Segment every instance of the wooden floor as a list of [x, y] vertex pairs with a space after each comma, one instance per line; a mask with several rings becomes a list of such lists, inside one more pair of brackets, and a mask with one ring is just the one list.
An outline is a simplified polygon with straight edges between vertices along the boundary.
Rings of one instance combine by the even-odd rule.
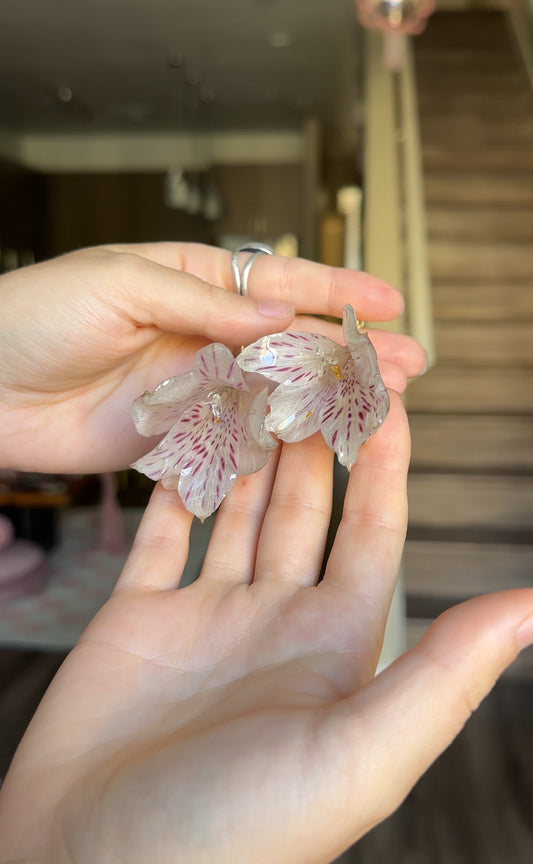
[[[429, 770], [396, 813], [366, 836], [338, 861], [343, 864], [532, 864], [533, 854], [533, 679], [502, 680], [471, 719], [457, 740]], [[0, 776], [4, 776], [15, 749], [48, 684], [63, 659], [63, 655], [0, 649]]]

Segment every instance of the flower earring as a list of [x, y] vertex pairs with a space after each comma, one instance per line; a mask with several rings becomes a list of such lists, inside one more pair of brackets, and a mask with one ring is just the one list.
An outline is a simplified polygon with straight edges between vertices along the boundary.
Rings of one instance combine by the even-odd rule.
[[221, 343], [212, 343], [201, 349], [195, 357], [192, 370], [164, 381], [151, 393], [138, 397], [133, 404], [133, 419], [138, 432], [145, 436], [167, 433], [158, 445], [131, 466], [154, 480], [161, 480], [164, 487], [177, 489], [187, 509], [203, 520], [214, 512], [233, 485], [238, 475], [248, 475], [263, 467], [277, 444], [265, 427], [264, 421], [267, 408], [268, 385], [263, 381], [259, 384], [248, 384], [230, 350]]
[[343, 334], [346, 345], [342, 346], [322, 335], [305, 332], [287, 332], [264, 337], [242, 351], [236, 360], [243, 371], [260, 373], [278, 385], [268, 398], [269, 413], [265, 416], [265, 428], [284, 442], [298, 442], [320, 430], [328, 446], [335, 451], [340, 463], [350, 470], [357, 458], [360, 445], [381, 426], [389, 411], [389, 397], [380, 375], [375, 350], [367, 334], [359, 331], [354, 311], [350, 304], [343, 308]]
[[[320, 430], [327, 444], [348, 469], [355, 463], [360, 445], [381, 426], [389, 410], [389, 397], [380, 375], [375, 351], [366, 333], [359, 332], [353, 307], [346, 305], [343, 311], [344, 347], [321, 334], [289, 331], [264, 337], [245, 348], [236, 359], [227, 347], [219, 343], [209, 344], [197, 353], [191, 371], [166, 380], [153, 391], [137, 398], [133, 405], [133, 419], [138, 432], [144, 436], [164, 435], [159, 444], [131, 466], [169, 488], [177, 489], [187, 509], [203, 520], [216, 510], [239, 476], [253, 473], [264, 466], [279, 441], [298, 442]], [[258, 244], [238, 249], [232, 260], [238, 293], [245, 294], [251, 265], [259, 254], [273, 254], [269, 247]], [[240, 276], [237, 252], [253, 253]]]

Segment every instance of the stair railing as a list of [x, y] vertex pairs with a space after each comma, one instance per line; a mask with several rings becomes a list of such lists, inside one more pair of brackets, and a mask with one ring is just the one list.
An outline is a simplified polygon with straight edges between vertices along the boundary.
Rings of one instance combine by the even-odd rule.
[[532, 89], [533, 89], [533, 5], [527, 0], [516, 0], [509, 8], [508, 12], [511, 24], [518, 47], [523, 60], [525, 69]]
[[[366, 271], [382, 278], [399, 288], [405, 296], [405, 312], [402, 318], [388, 324], [388, 329], [411, 334], [425, 347], [430, 365], [434, 360], [434, 329], [426, 233], [425, 209], [415, 76], [410, 44], [404, 41], [402, 62], [398, 71], [392, 71], [385, 62], [383, 36], [368, 29], [365, 33], [365, 124], [363, 214], [363, 265]], [[401, 568], [387, 623], [379, 669], [384, 668], [405, 650], [407, 629], [403, 572]]]
[[365, 270], [384, 279], [399, 288], [405, 295], [406, 309], [403, 318], [392, 324], [391, 329], [407, 332], [421, 342], [427, 352], [429, 364], [434, 362], [434, 329], [430, 275], [428, 259], [423, 180], [415, 74], [411, 46], [407, 39], [403, 40], [403, 58], [398, 71], [391, 70], [385, 62], [383, 36], [369, 29], [365, 34], [365, 114], [363, 260]]

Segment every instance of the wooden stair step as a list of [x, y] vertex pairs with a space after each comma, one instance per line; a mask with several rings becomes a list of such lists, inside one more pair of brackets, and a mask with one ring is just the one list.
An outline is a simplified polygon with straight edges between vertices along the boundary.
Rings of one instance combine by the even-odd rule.
[[530, 367], [529, 372], [533, 376], [533, 328], [530, 322], [518, 321], [509, 323], [490, 322], [437, 321], [435, 327], [435, 349], [439, 362], [462, 365], [466, 363], [470, 364]]
[[471, 415], [416, 413], [410, 410], [409, 417], [412, 441], [412, 451], [411, 466], [417, 470], [486, 470], [490, 473], [510, 471], [533, 471], [533, 415]]
[[435, 57], [422, 58], [417, 50], [415, 54], [415, 71], [419, 83], [418, 90], [419, 98], [428, 98], [433, 94], [437, 98], [461, 92], [473, 92], [485, 89], [497, 95], [508, 95], [511, 100], [517, 94], [523, 95], [528, 92], [526, 74], [513, 56], [503, 62], [474, 58], [468, 61], [458, 59], [444, 51], [439, 58]]
[[433, 312], [435, 319], [446, 321], [462, 319], [464, 321], [490, 321], [509, 322], [517, 319], [533, 321], [533, 292], [529, 284], [487, 281], [477, 284], [456, 281], [450, 282], [443, 282], [433, 279], [432, 290]]
[[[498, 27], [493, 24], [487, 25], [479, 18], [475, 27], [470, 28], [463, 19], [459, 19], [452, 25], [448, 26], [441, 20], [436, 21], [433, 16], [429, 19], [427, 27], [422, 36], [418, 41], [417, 52], [424, 56], [428, 54], [452, 51], [465, 56], [489, 54], [493, 56], [498, 56], [503, 53], [508, 53], [510, 49], [508, 34], [502, 31], [502, 26]], [[501, 22], [505, 28], [505, 21]]]
[[416, 66], [430, 67], [434, 71], [438, 69], [441, 73], [444, 69], [451, 68], [456, 72], [460, 70], [469, 69], [479, 73], [481, 71], [493, 74], [501, 70], [515, 71], [517, 66], [516, 54], [510, 41], [500, 40], [500, 44], [491, 45], [484, 45], [480, 42], [468, 45], [453, 44], [453, 40], [445, 40], [439, 45], [429, 45], [421, 39], [415, 45]]
[[459, 124], [452, 125], [446, 117], [421, 119], [420, 126], [422, 145], [447, 143], [450, 147], [470, 149], [504, 145], [508, 146], [517, 143], [524, 144], [533, 142], [533, 119], [529, 116], [521, 120], [503, 124], [495, 119], [494, 123], [477, 121], [473, 118], [466, 118]]
[[429, 262], [432, 279], [437, 279], [443, 282], [457, 280], [467, 281], [471, 279], [478, 282], [484, 280], [506, 281], [521, 280], [529, 284], [533, 283], [533, 246], [526, 243], [491, 243], [489, 239], [485, 242], [448, 242], [440, 239], [429, 241]]
[[419, 116], [421, 128], [443, 120], [460, 130], [474, 125], [491, 128], [497, 122], [503, 125], [514, 126], [522, 123], [529, 118], [533, 117], [533, 103], [528, 94], [523, 94], [522, 100], [503, 93], [493, 104], [489, 102], [484, 105], [471, 106], [457, 104], [457, 100], [441, 96], [437, 98], [421, 97], [419, 101]]
[[452, 599], [472, 597], [487, 592], [518, 588], [533, 587], [533, 545], [435, 541], [408, 541], [405, 548], [404, 563], [404, 582], [407, 591], [414, 594], [430, 596], [436, 593], [439, 597]]
[[424, 181], [425, 198], [428, 204], [448, 204], [457, 205], [464, 203], [471, 205], [488, 205], [494, 207], [503, 207], [517, 208], [524, 206], [533, 207], [533, 172], [527, 172], [505, 176], [498, 174], [486, 173], [482, 171], [456, 174], [452, 169], [443, 172], [432, 171], [427, 174]]
[[488, 90], [466, 90], [462, 89], [458, 92], [451, 91], [436, 93], [432, 88], [418, 94], [418, 102], [419, 112], [422, 117], [429, 117], [434, 114], [438, 116], [461, 117], [466, 113], [478, 117], [504, 117], [516, 115], [521, 117], [533, 114], [533, 95], [525, 90], [518, 91], [511, 99], [509, 94], [494, 93]]
[[428, 142], [422, 146], [423, 164], [426, 171], [438, 170], [442, 169], [468, 173], [472, 171], [484, 170], [493, 174], [497, 172], [504, 172], [512, 177], [515, 172], [533, 171], [533, 150], [529, 144], [515, 146], [510, 143], [496, 147], [472, 148], [464, 148], [459, 150], [451, 144], [446, 144], [434, 142]]
[[487, 532], [489, 536], [497, 531], [523, 532], [531, 535], [533, 542], [533, 476], [497, 476], [457, 474], [420, 473], [414, 472], [408, 476], [409, 526], [431, 532], [431, 529], [455, 529], [460, 537], [467, 530], [479, 530]]
[[508, 241], [533, 243], [533, 207], [504, 209], [486, 205], [475, 204], [465, 205], [430, 203], [426, 208], [426, 224], [428, 235], [431, 240], [480, 241], [493, 242], [496, 237], [499, 243]]
[[506, 18], [500, 9], [491, 9], [487, 8], [471, 10], [467, 9], [439, 9], [429, 18], [426, 30], [419, 38], [421, 43], [435, 49], [443, 42], [447, 44], [451, 42], [468, 47], [472, 45], [487, 44], [499, 46], [503, 39], [507, 37], [506, 27], [507, 23]]
[[440, 360], [424, 375], [410, 382], [406, 394], [406, 402], [408, 410], [413, 412], [468, 413], [473, 414], [488, 413], [501, 414], [505, 417], [508, 413], [517, 414], [533, 413], [533, 396], [532, 373], [530, 368], [510, 366], [506, 368], [488, 363], [484, 366], [469, 365], [463, 360], [462, 364], [449, 365]]
[[517, 96], [524, 97], [530, 94], [527, 78], [522, 69], [515, 66], [511, 69], [505, 70], [481, 71], [477, 65], [469, 70], [461, 69], [449, 65], [437, 75], [431, 65], [415, 64], [417, 79], [417, 92], [419, 100], [428, 99], [449, 98], [461, 93], [485, 90], [498, 97], [506, 97], [511, 101]]

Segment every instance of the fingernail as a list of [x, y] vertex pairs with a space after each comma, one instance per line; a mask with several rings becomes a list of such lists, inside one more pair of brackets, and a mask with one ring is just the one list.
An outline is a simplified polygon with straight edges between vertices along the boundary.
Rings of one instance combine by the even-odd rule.
[[294, 316], [295, 309], [292, 305], [279, 301], [267, 299], [261, 299], [257, 301], [257, 307], [260, 314], [266, 317], [273, 318], [286, 318]]
[[522, 622], [517, 631], [517, 640], [521, 649], [524, 649], [533, 644], [533, 615], [531, 615]]
[[423, 368], [419, 375], [420, 376], [424, 375], [427, 371], [429, 367], [429, 356], [427, 351], [425, 351], [425, 363]]

